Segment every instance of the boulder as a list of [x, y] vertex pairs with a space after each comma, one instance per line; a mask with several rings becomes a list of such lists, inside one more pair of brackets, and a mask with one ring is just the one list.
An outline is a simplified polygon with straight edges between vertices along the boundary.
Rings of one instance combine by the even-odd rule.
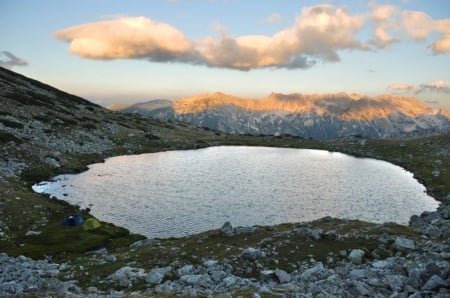
[[255, 261], [260, 254], [260, 252], [259, 250], [252, 247], [248, 247], [250, 248], [246, 248], [241, 254], [241, 257], [244, 259], [252, 261]]
[[310, 232], [310, 236], [315, 240], [320, 240], [322, 236], [323, 231], [320, 229], [312, 229]]
[[155, 268], [150, 271], [147, 275], [145, 279], [147, 283], [152, 284], [160, 284], [163, 280], [166, 274], [167, 274], [173, 269], [170, 267], [164, 267], [162, 268]]
[[395, 292], [401, 292], [406, 282], [406, 277], [402, 275], [386, 275], [386, 279], [390, 288]]
[[358, 249], [353, 249], [350, 253], [348, 257], [348, 258], [352, 263], [357, 264], [361, 264], [363, 258], [365, 254], [366, 253], [362, 250]]
[[401, 237], [396, 237], [393, 245], [395, 249], [403, 251], [408, 250], [413, 250], [415, 249], [415, 245], [413, 240], [407, 238]]
[[182, 267], [177, 270], [177, 275], [181, 277], [181, 276], [186, 275], [190, 275], [192, 274], [194, 269], [193, 266], [194, 265], [186, 265]]
[[277, 269], [274, 272], [275, 275], [280, 283], [289, 283], [291, 281], [291, 277], [286, 271]]
[[435, 290], [444, 287], [448, 287], [449, 285], [447, 281], [443, 280], [440, 276], [436, 275], [432, 275], [422, 287], [421, 289], [430, 291], [431, 290]]
[[423, 232], [424, 232], [424, 234], [432, 238], [437, 238], [441, 237], [443, 232], [438, 228], [437, 227], [430, 224], [430, 225], [427, 226]]
[[256, 232], [257, 230], [257, 228], [255, 227], [235, 227], [233, 230], [233, 231], [236, 235], [245, 234], [252, 234]]
[[226, 237], [230, 237], [234, 235], [233, 227], [232, 227], [231, 223], [227, 221], [223, 225], [220, 229], [220, 232], [222, 236]]

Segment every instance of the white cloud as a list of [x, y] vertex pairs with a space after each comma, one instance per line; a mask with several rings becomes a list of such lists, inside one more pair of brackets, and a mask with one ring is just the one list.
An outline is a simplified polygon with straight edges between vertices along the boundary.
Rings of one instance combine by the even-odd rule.
[[416, 92], [420, 89], [417, 86], [404, 83], [393, 83], [395, 84], [391, 84], [388, 86], [388, 90], [395, 93], [402, 92]]
[[405, 92], [413, 92], [417, 94], [419, 93], [426, 92], [435, 92], [450, 93], [450, 85], [444, 81], [442, 80], [433, 80], [435, 81], [431, 81], [418, 85], [412, 85], [404, 83], [395, 83], [388, 86], [388, 90], [389, 90], [394, 93]]
[[11, 53], [7, 51], [1, 51], [0, 54], [0, 67], [7, 68], [5, 69], [10, 69], [14, 67], [15, 66], [25, 66], [29, 64], [23, 59], [18, 57]]
[[402, 25], [405, 31], [413, 38], [417, 40], [425, 40], [431, 33], [435, 32], [440, 34], [439, 38], [431, 44], [431, 48], [434, 54], [442, 54], [450, 51], [450, 19], [438, 20], [434, 20], [428, 15], [422, 12], [416, 11], [403, 11], [402, 14]]
[[419, 92], [429, 91], [430, 92], [435, 92], [450, 93], [450, 85], [444, 81], [442, 80], [433, 80], [435, 81], [431, 81], [421, 84], [420, 87]]
[[[233, 36], [227, 32], [225, 26], [216, 27], [217, 37], [209, 36], [196, 41], [190, 40], [183, 32], [169, 24], [158, 22], [145, 17], [124, 17], [71, 27], [54, 33], [56, 38], [69, 42], [69, 52], [83, 57], [93, 59], [145, 59], [162, 62], [180, 62], [243, 70], [267, 67], [292, 68], [308, 68], [319, 62], [335, 62], [340, 60], [339, 51], [346, 50], [373, 51], [385, 48], [406, 38], [421, 40], [429, 37], [431, 32], [440, 34], [430, 47], [435, 54], [442, 54], [450, 51], [450, 20], [434, 20], [424, 12], [410, 11], [401, 11], [395, 6], [370, 3], [370, 12], [363, 14], [351, 14], [346, 7], [337, 7], [326, 4], [303, 8], [293, 24], [271, 36], [259, 35]], [[357, 35], [366, 24], [371, 24], [373, 28], [372, 36], [363, 42]], [[281, 16], [274, 13], [266, 19], [272, 22], [280, 20]]]
[[98, 59], [137, 58], [147, 58], [156, 61], [190, 60], [193, 52], [193, 43], [181, 32], [172, 26], [167, 24], [154, 21], [144, 17], [121, 17], [115, 19], [76, 26], [55, 32], [54, 36], [58, 39], [64, 40], [70, 42], [69, 52], [73, 53], [85, 58]]

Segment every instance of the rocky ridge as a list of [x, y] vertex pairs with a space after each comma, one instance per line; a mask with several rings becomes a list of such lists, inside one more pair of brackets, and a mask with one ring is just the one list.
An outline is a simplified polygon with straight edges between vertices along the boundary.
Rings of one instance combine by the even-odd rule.
[[361, 135], [373, 138], [402, 138], [417, 137], [450, 133], [450, 112], [431, 108], [415, 98], [402, 97], [389, 95], [383, 95], [372, 97], [356, 94], [339, 93], [335, 94], [273, 94], [261, 99], [245, 99], [217, 92], [210, 94], [206, 94], [185, 98], [178, 99], [174, 101], [158, 100], [126, 106], [112, 105], [108, 108], [127, 112], [153, 116], [162, 119], [170, 119], [219, 130], [232, 134], [273, 135], [281, 135], [286, 134], [308, 138], [327, 140], [353, 135]]

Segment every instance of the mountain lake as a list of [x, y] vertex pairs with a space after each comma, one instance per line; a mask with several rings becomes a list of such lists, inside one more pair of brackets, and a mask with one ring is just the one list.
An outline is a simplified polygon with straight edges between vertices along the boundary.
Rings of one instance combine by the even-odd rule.
[[412, 173], [390, 163], [373, 159], [357, 158], [344, 154], [318, 150], [235, 146], [219, 146], [204, 149], [162, 152], [109, 158], [103, 163], [90, 165], [88, 170], [80, 174], [56, 176], [53, 180], [40, 183], [33, 186], [34, 191], [47, 194], [83, 208], [89, 207], [92, 214], [101, 220], [110, 222], [151, 238], [178, 237], [219, 228], [228, 220], [234, 226], [272, 225], [281, 223], [310, 221], [328, 216], [381, 223], [389, 221], [407, 225], [411, 215], [436, 210], [439, 203], [427, 194], [424, 186], [414, 179]]

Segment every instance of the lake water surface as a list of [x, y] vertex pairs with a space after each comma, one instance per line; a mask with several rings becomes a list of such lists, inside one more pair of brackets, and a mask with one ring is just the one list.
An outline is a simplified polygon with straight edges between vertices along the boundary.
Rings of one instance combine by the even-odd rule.
[[111, 158], [102, 163], [89, 166], [89, 170], [81, 174], [57, 176], [54, 182], [44, 182], [33, 187], [34, 191], [47, 193], [83, 208], [90, 207], [92, 214], [102, 220], [114, 223], [151, 238], [181, 236], [218, 228], [227, 220], [234, 226], [271, 225], [288, 222], [308, 221], [328, 216], [377, 222], [393, 221], [402, 224], [407, 224], [411, 215], [436, 209], [439, 203], [425, 193], [425, 188], [414, 179], [412, 174], [399, 167], [386, 162], [372, 159], [356, 158], [347, 155], [325, 151], [258, 147], [222, 146], [197, 150], [173, 151]]

